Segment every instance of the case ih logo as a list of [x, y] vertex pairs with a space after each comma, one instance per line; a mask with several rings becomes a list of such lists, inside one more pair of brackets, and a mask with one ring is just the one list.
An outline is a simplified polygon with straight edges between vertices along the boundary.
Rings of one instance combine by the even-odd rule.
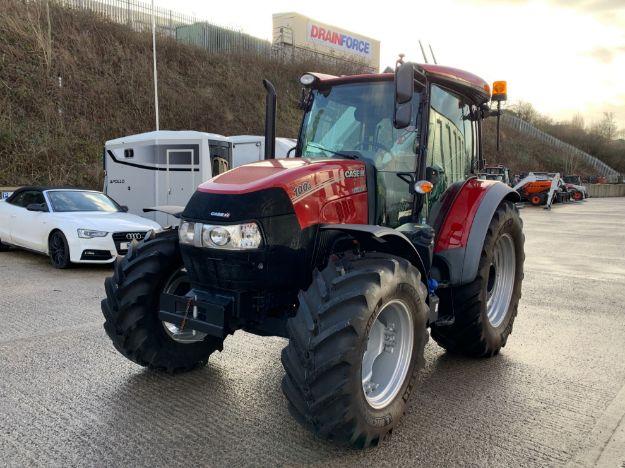
[[125, 237], [129, 240], [141, 240], [143, 237], [143, 233], [127, 233]]
[[211, 212], [210, 215], [214, 217], [228, 218], [232, 215], [228, 212]]
[[345, 178], [355, 178], [364, 177], [365, 175], [365, 169], [351, 169], [353, 170], [349, 170], [345, 171]]

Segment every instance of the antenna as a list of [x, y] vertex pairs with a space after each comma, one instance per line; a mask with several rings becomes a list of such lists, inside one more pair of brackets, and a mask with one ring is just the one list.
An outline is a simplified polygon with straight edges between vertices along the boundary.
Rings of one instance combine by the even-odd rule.
[[421, 49], [422, 54], [425, 62], [427, 64], [429, 63], [427, 57], [425, 53], [425, 51], [421, 42], [421, 40], [419, 40], [419, 45]]
[[428, 44], [431, 54], [434, 64], [437, 64], [437, 61], [432, 48], [431, 44]]

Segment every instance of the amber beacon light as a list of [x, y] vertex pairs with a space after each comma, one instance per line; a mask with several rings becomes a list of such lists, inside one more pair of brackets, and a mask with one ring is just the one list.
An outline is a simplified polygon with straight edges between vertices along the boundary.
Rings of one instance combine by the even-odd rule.
[[507, 100], [507, 81], [496, 81], [493, 83], [492, 100], [495, 101], [503, 101]]

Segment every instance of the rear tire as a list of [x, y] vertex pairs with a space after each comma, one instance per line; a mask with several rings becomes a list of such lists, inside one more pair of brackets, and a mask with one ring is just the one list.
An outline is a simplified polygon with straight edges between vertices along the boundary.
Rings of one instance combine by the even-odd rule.
[[106, 298], [100, 303], [105, 320], [104, 327], [114, 346], [125, 357], [142, 366], [171, 373], [189, 370], [206, 365], [209, 357], [212, 353], [223, 348], [223, 339], [207, 336], [201, 341], [186, 343], [174, 340], [158, 316], [160, 295], [184, 266], [181, 258], [176, 229], [158, 233], [154, 237], [131, 247], [125, 257], [116, 263], [113, 276], [105, 279]]
[[[288, 321], [289, 344], [282, 350], [282, 362], [286, 372], [281, 385], [288, 402], [290, 413], [303, 425], [323, 437], [362, 448], [378, 444], [392, 431], [403, 415], [415, 381], [417, 370], [424, 366], [424, 348], [428, 338], [427, 323], [426, 289], [421, 281], [419, 271], [405, 259], [378, 253], [368, 253], [361, 257], [347, 255], [339, 260], [333, 261], [322, 271], [315, 270], [313, 282], [309, 288], [298, 295], [300, 304], [297, 314]], [[397, 315], [390, 315], [394, 307], [404, 311]], [[394, 350], [397, 354], [395, 358], [389, 357]], [[390, 317], [405, 317], [403, 321]]]
[[58, 269], [65, 269], [71, 266], [69, 245], [64, 234], [60, 231], [55, 231], [50, 235], [48, 243], [48, 250], [50, 262], [52, 266]]
[[575, 201], [580, 201], [584, 199], [584, 195], [583, 193], [579, 191], [575, 191], [573, 197]]
[[[453, 315], [456, 319], [452, 325], [443, 326], [431, 325], [431, 337], [442, 347], [451, 352], [479, 357], [489, 357], [497, 354], [506, 343], [518, 311], [523, 276], [524, 252], [524, 235], [522, 229], [522, 221], [515, 205], [505, 200], [497, 209], [490, 223], [484, 243], [476, 279], [472, 282], [466, 285], [441, 290], [439, 307], [443, 314]], [[505, 260], [504, 250], [510, 251], [512, 244], [514, 258]], [[504, 293], [510, 292], [508, 307], [504, 308], [507, 295], [497, 296], [497, 291]], [[513, 272], [512, 282], [505, 271]], [[496, 302], [499, 297], [503, 298], [502, 302]]]

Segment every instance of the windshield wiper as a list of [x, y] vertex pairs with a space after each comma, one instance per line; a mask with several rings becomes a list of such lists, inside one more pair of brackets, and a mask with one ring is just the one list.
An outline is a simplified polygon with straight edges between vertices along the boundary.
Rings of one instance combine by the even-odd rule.
[[344, 157], [350, 159], [356, 160], [362, 158], [362, 154], [357, 151], [352, 151], [346, 152], [329, 149], [313, 143], [309, 143], [305, 146], [315, 148], [326, 152], [335, 155]]

